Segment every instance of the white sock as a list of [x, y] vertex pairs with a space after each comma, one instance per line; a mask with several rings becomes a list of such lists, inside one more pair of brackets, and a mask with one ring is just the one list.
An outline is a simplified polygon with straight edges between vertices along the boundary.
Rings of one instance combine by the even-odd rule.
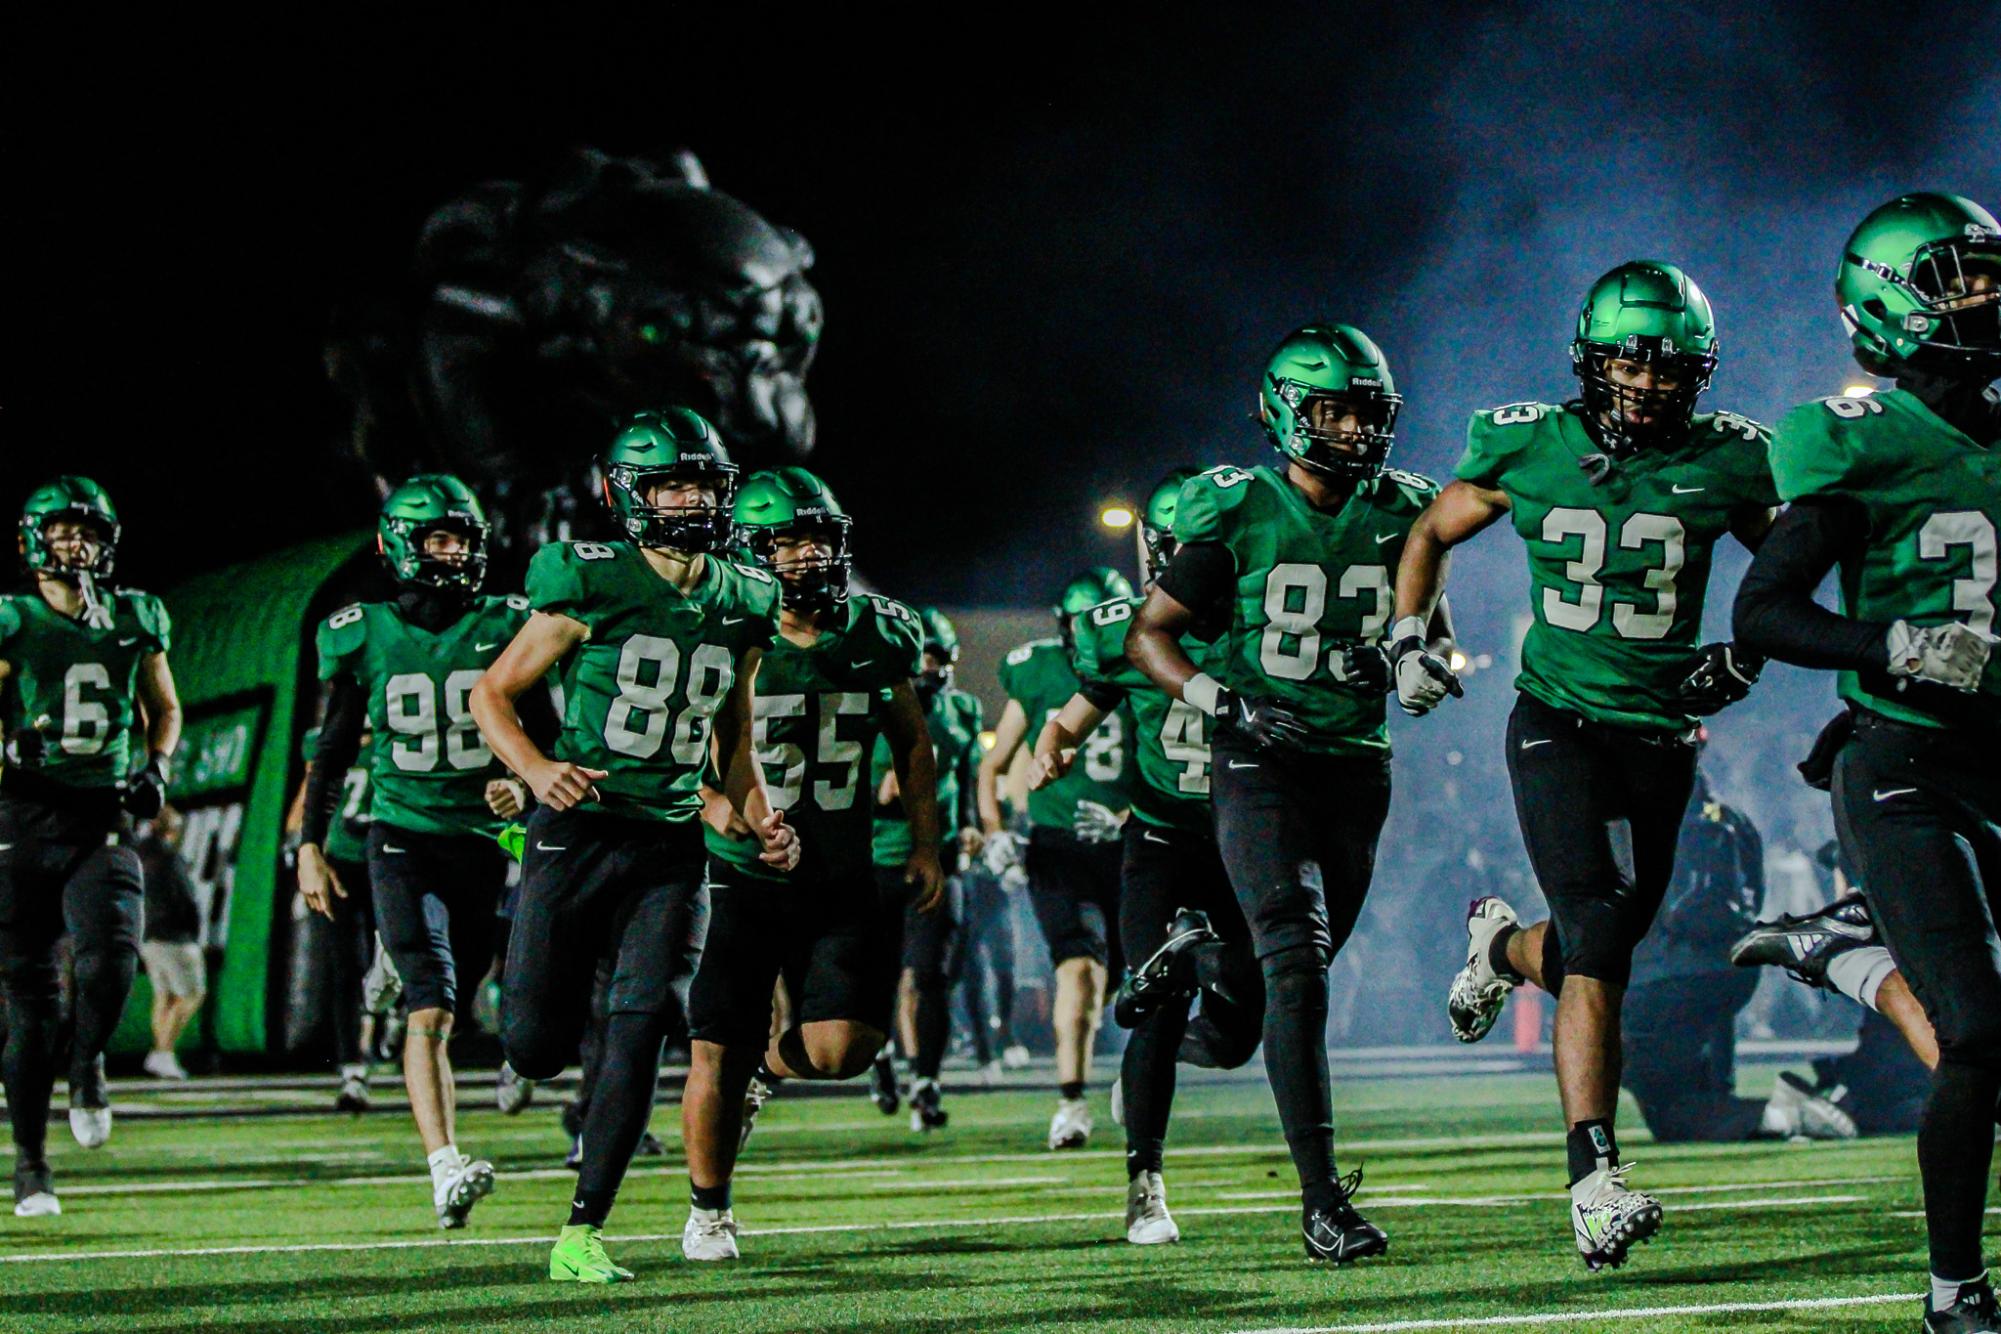
[[1930, 1275], [1932, 1306], [1933, 1311], [1944, 1311], [1958, 1300], [1962, 1288], [1977, 1285], [1986, 1279], [1987, 1275], [1984, 1270], [1980, 1275], [1964, 1280], [1943, 1280], [1936, 1275]]
[[457, 1168], [462, 1160], [462, 1156], [454, 1144], [448, 1144], [428, 1155], [427, 1160], [435, 1188], [440, 1185], [451, 1172]]
[[1827, 979], [1832, 989], [1875, 1011], [1878, 992], [1883, 982], [1896, 967], [1886, 947], [1878, 946], [1864, 946], [1838, 954], [1827, 966]]

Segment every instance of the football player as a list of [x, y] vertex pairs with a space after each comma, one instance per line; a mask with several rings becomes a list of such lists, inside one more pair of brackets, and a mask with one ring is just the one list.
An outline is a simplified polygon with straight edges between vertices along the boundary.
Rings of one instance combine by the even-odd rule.
[[[1844, 850], [1866, 888], [1869, 909], [1899, 971], [1932, 1020], [1939, 1053], [1918, 1144], [1930, 1246], [1929, 1331], [1993, 1331], [2001, 1324], [1982, 1253], [1982, 1228], [2001, 1077], [2001, 976], [1995, 922], [2001, 910], [2001, 773], [1993, 761], [2001, 733], [2001, 666], [1993, 658], [2001, 484], [2001, 406], [1992, 384], [2001, 373], [2001, 226], [1987, 209], [1963, 197], [1925, 192], [1900, 197], [1870, 213], [1847, 240], [1836, 274], [1836, 299], [1861, 366], [1896, 383], [1881, 394], [1835, 396], [1797, 407], [1781, 422], [1772, 449], [1773, 472], [1788, 509], [1747, 576], [1735, 611], [1739, 635], [1760, 651], [1803, 666], [1839, 670], [1839, 692], [1854, 715], [1853, 732], [1834, 765], [1832, 799]], [[1838, 565], [1842, 612], [1814, 604], [1812, 590]]]
[[0, 599], [0, 729], [4, 729], [4, 770], [0, 772], [0, 965], [8, 1008], [3, 1080], [13, 1137], [15, 1214], [27, 1218], [61, 1213], [46, 1156], [46, 1132], [57, 1054], [63, 1049], [57, 942], [72, 936], [73, 983], [68, 1072], [69, 1127], [80, 1146], [97, 1149], [107, 1141], [112, 1124], [102, 1056], [135, 981], [142, 912], [142, 874], [130, 817], [151, 818], [161, 811], [182, 715], [168, 661], [171, 620], [157, 596], [110, 585], [121, 529], [109, 495], [91, 479], [64, 475], [35, 489], [26, 501], [19, 523], [19, 550], [32, 587]]
[[[1114, 1013], [1121, 1026], [1135, 1030], [1124, 1052], [1120, 1079], [1128, 1179], [1126, 1222], [1128, 1242], [1145, 1245], [1178, 1241], [1179, 1229], [1167, 1207], [1163, 1174], [1164, 1143], [1175, 1090], [1177, 1056], [1187, 1044], [1194, 1064], [1235, 1069], [1254, 1055], [1262, 1027], [1262, 981], [1243, 917], [1218, 851], [1209, 797], [1211, 756], [1204, 715], [1182, 700], [1171, 699], [1130, 663], [1125, 650], [1126, 633], [1142, 598], [1111, 600], [1082, 615], [1075, 636], [1075, 663], [1081, 689], [1039, 733], [1029, 781], [1031, 792], [1063, 777], [1094, 728], [1120, 704], [1129, 703], [1136, 731], [1137, 780], [1132, 790], [1132, 818], [1124, 826], [1118, 927], [1124, 956], [1138, 962], [1119, 987]], [[1137, 525], [1145, 587], [1153, 588], [1174, 550], [1173, 524], [1182, 487], [1198, 470], [1179, 467], [1155, 486]], [[1225, 640], [1208, 645], [1192, 634], [1182, 636], [1181, 649], [1207, 671], [1223, 669]], [[1198, 989], [1202, 996], [1201, 1024], [1191, 1032], [1190, 1011]]]
[[[386, 497], [378, 519], [378, 551], [397, 587], [395, 600], [353, 604], [334, 612], [316, 632], [320, 676], [330, 687], [306, 791], [298, 863], [300, 893], [311, 910], [337, 922], [336, 902], [356, 892], [372, 894], [377, 931], [401, 981], [408, 1018], [403, 1049], [404, 1082], [428, 1161], [439, 1227], [462, 1229], [473, 1206], [494, 1188], [493, 1164], [464, 1154], [456, 1144], [454, 1078], [447, 1048], [460, 1006], [488, 971], [493, 938], [491, 919], [506, 876], [506, 860], [493, 837], [511, 813], [493, 806], [487, 788], [506, 774], [475, 727], [465, 701], [474, 683], [527, 621], [526, 599], [482, 595], [489, 531], [479, 499], [456, 476], [433, 474], [411, 478]], [[350, 891], [327, 852], [347, 773], [360, 753], [363, 732], [371, 734], [367, 878]]]
[[[867, 1070], [889, 1034], [900, 955], [894, 918], [885, 923], [871, 857], [873, 794], [868, 763], [878, 735], [886, 737], [910, 800], [911, 846], [895, 880], [928, 914], [943, 895], [932, 748], [913, 680], [920, 666], [920, 623], [911, 608], [885, 597], [851, 593], [850, 520], [824, 482], [802, 467], [753, 474], [735, 501], [737, 543], [783, 590], [778, 639], [763, 655], [756, 684], [754, 743], [772, 804], [798, 832], [804, 853], [795, 871], [766, 864], [746, 819], [717, 791], [706, 791], [712, 915], [690, 1002], [691, 1062], [683, 1104], [683, 1134], [693, 1195], [682, 1251], [689, 1260], [727, 1260], [738, 1256], [730, 1184], [749, 1116], [781, 1079], [844, 1080]], [[774, 1035], [773, 990], [782, 976], [790, 1005], [785, 1027]], [[747, 1099], [754, 1076], [762, 1088]]]
[[1490, 1031], [1511, 988], [1525, 978], [1557, 996], [1555, 1062], [1566, 1127], [1575, 1244], [1591, 1270], [1618, 1263], [1662, 1224], [1658, 1201], [1627, 1188], [1614, 1132], [1620, 1072], [1620, 1007], [1635, 947], [1648, 930], [1671, 877], [1675, 848], [1695, 777], [1697, 719], [1745, 696], [1758, 675], [1758, 662], [1725, 642], [1697, 647], [1714, 544], [1727, 532], [1754, 548], [1769, 527], [1775, 501], [1762, 426], [1736, 414], [1695, 412], [1717, 364], [1715, 321], [1703, 292], [1674, 265], [1644, 260], [1620, 265], [1593, 283], [1584, 300], [1570, 354], [1582, 396], [1562, 405], [1522, 402], [1475, 413], [1456, 475], [1415, 526], [1399, 567], [1391, 659], [1403, 708], [1419, 715], [1459, 688], [1451, 670], [1422, 644], [1421, 628], [1443, 585], [1448, 551], [1506, 516], [1528, 546], [1531, 618], [1505, 748], [1523, 837], [1552, 918], [1524, 928], [1498, 897], [1475, 900], [1468, 918], [1468, 963], [1453, 983], [1447, 1007], [1456, 1036], [1472, 1042]]
[[[602, 1228], [651, 1112], [666, 1026], [682, 1017], [708, 922], [701, 788], [713, 737], [723, 790], [760, 847], [759, 859], [781, 870], [797, 864], [800, 841], [773, 806], [752, 748], [753, 695], [759, 660], [777, 633], [779, 587], [768, 573], [719, 558], [731, 539], [736, 470], [712, 425], [691, 410], [677, 407], [635, 414], [601, 459], [605, 502], [625, 540], [550, 543], [534, 555], [527, 578], [529, 621], [472, 689], [471, 707], [481, 733], [503, 763], [530, 786], [538, 802], [527, 823], [522, 878], [509, 946], [502, 1023], [505, 1054], [520, 1076], [546, 1080], [577, 1054], [599, 963], [609, 970], [599, 1078], [583, 1124], [583, 1152], [569, 1217], [550, 1256], [552, 1280], [609, 1283], [632, 1277], [604, 1252]], [[565, 717], [553, 757], [534, 743], [517, 713], [517, 700], [561, 663]]]
[[[902, 800], [893, 749], [886, 733], [875, 744], [872, 768], [875, 796], [873, 855], [883, 903], [902, 939], [902, 975], [897, 996], [897, 1029], [911, 1064], [911, 1130], [925, 1133], [947, 1124], [938, 1077], [950, 1036], [950, 986], [959, 976], [964, 947], [965, 895], [960, 876], [948, 877], [945, 900], [932, 911], [921, 911], [905, 880], [913, 843], [911, 815]], [[959, 648], [955, 627], [937, 608], [920, 608], [922, 664], [914, 684], [927, 721], [935, 757], [936, 803], [940, 821], [957, 830], [953, 866], [981, 851], [976, 800], [979, 736], [985, 724], [980, 700], [952, 684]], [[879, 1054], [871, 1072], [871, 1093], [879, 1108], [893, 1114], [899, 1103], [890, 1045]]]
[[[1086, 744], [1080, 762], [1063, 777], [1028, 795], [1030, 830], [1023, 860], [1033, 909], [1055, 965], [1056, 988], [1052, 1006], [1059, 1097], [1046, 1140], [1051, 1151], [1083, 1148], [1094, 1125], [1085, 1094], [1109, 976], [1121, 971], [1117, 931], [1121, 833], [1128, 806], [1130, 709], [1123, 705], [1108, 715]], [[1102, 601], [1132, 596], [1130, 581], [1107, 566], [1081, 572], [1062, 589], [1054, 610], [1060, 635], [1028, 642], [1006, 653], [998, 675], [1008, 701], [996, 726], [994, 747], [982, 759], [977, 782], [982, 833], [1003, 863], [1015, 853], [1016, 836], [1006, 831], [998, 794], [1001, 779], [1024, 742], [1075, 695], [1080, 684], [1071, 660], [1074, 621]]]
[[[1264, 983], [1265, 1063], [1302, 1191], [1302, 1232], [1308, 1258], [1339, 1263], [1383, 1253], [1388, 1238], [1352, 1204], [1361, 1176], [1336, 1173], [1326, 1030], [1331, 962], [1353, 929], [1373, 874], [1377, 841], [1391, 795], [1384, 699], [1390, 678], [1380, 639], [1390, 617], [1392, 573], [1412, 522], [1436, 490], [1428, 478], [1385, 468], [1401, 401], [1382, 350], [1354, 326], [1320, 322], [1289, 333], [1263, 368], [1258, 418], [1283, 467], [1216, 467], [1187, 482], [1176, 501], [1174, 557], [1134, 617], [1125, 652], [1166, 694], [1209, 719], [1210, 777], [1218, 846], [1248, 928]], [[1191, 658], [1183, 636], [1223, 627], [1214, 657]], [[1442, 610], [1435, 619], [1441, 640], [1449, 631]]]

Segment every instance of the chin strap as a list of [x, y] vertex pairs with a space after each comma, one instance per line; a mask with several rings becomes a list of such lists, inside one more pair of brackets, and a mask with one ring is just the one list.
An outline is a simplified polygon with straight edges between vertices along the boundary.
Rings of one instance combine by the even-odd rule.
[[87, 571], [77, 573], [77, 584], [83, 604], [83, 623], [94, 629], [107, 630], [113, 627], [113, 616], [111, 608], [99, 597], [94, 575]]

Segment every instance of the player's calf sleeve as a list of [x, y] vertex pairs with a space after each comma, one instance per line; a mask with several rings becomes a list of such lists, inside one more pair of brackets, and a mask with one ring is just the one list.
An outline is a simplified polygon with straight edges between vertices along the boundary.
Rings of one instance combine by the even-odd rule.
[[951, 1020], [948, 983], [941, 973], [934, 987], [918, 985], [915, 1023], [917, 1048], [913, 1056], [913, 1072], [917, 1077], [934, 1079], [938, 1076], [949, 1040]]
[[110, 940], [80, 941], [74, 959], [74, 1029], [72, 1041], [72, 1063], [87, 1065], [105, 1050], [120, 1018], [136, 977], [137, 951], [129, 945]]
[[614, 1013], [606, 1019], [599, 1076], [583, 1126], [583, 1154], [570, 1222], [603, 1225], [652, 1110], [659, 1070], [664, 1019], [652, 1013]]
[[57, 999], [53, 994], [45, 998], [11, 998], [7, 1007], [8, 1029], [4, 1053], [0, 1055], [0, 1077], [4, 1077], [12, 1137], [23, 1159], [40, 1160], [45, 1153], [48, 1106], [52, 1095], [61, 1025]]
[[1962, 1061], [1949, 1049], [1942, 1052], [1918, 1135], [1918, 1150], [1930, 1244], [1930, 1272], [1943, 1276], [1975, 1274], [1984, 1268], [1981, 1239], [1994, 1139], [1995, 1107], [2001, 1092], [2001, 1069]]
[[1328, 961], [1323, 951], [1312, 946], [1293, 946], [1262, 960], [1267, 999], [1264, 1029], [1267, 1072], [1307, 1208], [1331, 1208], [1337, 1201], [1329, 1070], [1324, 1046], [1329, 1006]]
[[1133, 1031], [1122, 1058], [1120, 1077], [1123, 1093], [1128, 1177], [1161, 1169], [1165, 1138], [1176, 1086], [1176, 1059], [1188, 1022], [1188, 1002], [1170, 1002], [1153, 1013]]

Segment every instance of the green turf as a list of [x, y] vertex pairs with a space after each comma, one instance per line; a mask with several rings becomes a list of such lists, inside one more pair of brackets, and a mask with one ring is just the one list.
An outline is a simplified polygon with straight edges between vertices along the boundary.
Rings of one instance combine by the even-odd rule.
[[[63, 1218], [0, 1222], [0, 1330], [348, 1331], [631, 1330], [798, 1331], [1245, 1330], [1358, 1326], [1916, 1292], [1925, 1264], [1918, 1187], [1908, 1138], [1847, 1145], [1656, 1147], [1629, 1130], [1636, 1185], [1668, 1189], [1666, 1232], [1621, 1271], [1590, 1276], [1575, 1259], [1562, 1192], [1563, 1153], [1547, 1075], [1344, 1081], [1336, 1092], [1345, 1167], [1366, 1165], [1363, 1206], [1393, 1237], [1388, 1257], [1336, 1272], [1301, 1260], [1289, 1167], [1263, 1087], [1207, 1085], [1185, 1089], [1167, 1163], [1170, 1201], [1185, 1234], [1179, 1246], [1140, 1248], [1123, 1243], [1121, 1142], [1098, 1097], [1099, 1134], [1086, 1152], [1042, 1152], [1050, 1095], [1000, 1092], [951, 1099], [952, 1127], [924, 1140], [855, 1097], [774, 1102], [736, 1185], [744, 1260], [724, 1267], [684, 1263], [677, 1242], [687, 1200], [672, 1106], [655, 1118], [671, 1157], [638, 1165], [608, 1226], [609, 1251], [640, 1278], [610, 1291], [549, 1284], [546, 1253], [569, 1199], [553, 1109], [539, 1105], [512, 1121], [483, 1106], [466, 1108], [459, 1142], [501, 1167], [500, 1188], [452, 1243], [439, 1244], [415, 1136], [401, 1116], [121, 1122], [110, 1147], [88, 1156], [52, 1125]], [[1919, 1321], [1914, 1301], [1815, 1310], [1585, 1319], [1555, 1329], [1912, 1330]], [[212, 1255], [108, 1253], [333, 1244], [359, 1248]]]

